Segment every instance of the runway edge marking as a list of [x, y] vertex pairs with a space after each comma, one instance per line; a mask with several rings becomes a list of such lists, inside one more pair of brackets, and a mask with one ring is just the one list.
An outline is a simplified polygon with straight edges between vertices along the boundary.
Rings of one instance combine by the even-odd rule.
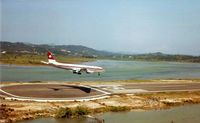
[[35, 99], [30, 97], [26, 97], [14, 95], [5, 91], [1, 89], [0, 90], [2, 92], [12, 97], [8, 97], [4, 96], [5, 99], [12, 100], [28, 101], [44, 102], [67, 102], [78, 101], [82, 102], [83, 101], [89, 101], [93, 100], [102, 99], [110, 97], [109, 94], [111, 93], [95, 88], [94, 88], [90, 86], [82, 85], [78, 85], [82, 87], [90, 88], [97, 91], [104, 93], [100, 95], [91, 96], [83, 97], [78, 97], [77, 99], [65, 98], [62, 99], [58, 98], [49, 98], [49, 101], [48, 99], [38, 98], [39, 99], [35, 98]]

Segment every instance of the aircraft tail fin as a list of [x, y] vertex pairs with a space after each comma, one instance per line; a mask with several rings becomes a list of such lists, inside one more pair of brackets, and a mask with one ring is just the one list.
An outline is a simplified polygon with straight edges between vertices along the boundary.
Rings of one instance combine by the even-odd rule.
[[55, 63], [56, 61], [53, 55], [49, 50], [47, 53], [48, 58], [48, 62], [51, 63]]

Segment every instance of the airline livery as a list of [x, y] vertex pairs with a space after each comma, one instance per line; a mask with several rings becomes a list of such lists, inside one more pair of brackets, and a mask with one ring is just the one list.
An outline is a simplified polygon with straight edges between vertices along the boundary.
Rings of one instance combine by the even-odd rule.
[[51, 65], [58, 68], [69, 70], [73, 72], [73, 74], [79, 74], [79, 75], [83, 72], [85, 72], [89, 74], [92, 73], [98, 73], [99, 76], [101, 71], [102, 72], [105, 70], [101, 67], [95, 66], [84, 65], [72, 64], [60, 63], [56, 61], [53, 55], [49, 50], [47, 54], [48, 58], [48, 62], [42, 61], [41, 61], [42, 63]]

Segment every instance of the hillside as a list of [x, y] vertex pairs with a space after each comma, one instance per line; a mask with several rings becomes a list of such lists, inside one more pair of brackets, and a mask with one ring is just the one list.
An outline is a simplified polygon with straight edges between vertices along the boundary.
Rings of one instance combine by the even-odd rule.
[[123, 57], [124, 59], [135, 60], [150, 61], [164, 61], [179, 62], [187, 62], [200, 63], [200, 56], [196, 56], [184, 55], [178, 55], [180, 54], [175, 55], [165, 54], [158, 52], [156, 53], [141, 54], [135, 55], [124, 55]]
[[59, 55], [76, 56], [94, 57], [103, 56], [107, 56], [112, 54], [114, 54], [109, 52], [103, 51], [101, 51], [90, 48], [80, 45], [46, 45], [30, 44], [18, 42], [16, 43], [6, 42], [2, 41], [1, 43], [0, 41], [0, 46], [1, 46], [0, 50], [1, 52], [6, 51], [8, 53], [26, 54], [43, 54], [49, 51], [53, 52], [55, 54]]
[[[15, 63], [17, 62], [27, 64], [40, 64], [39, 60], [45, 60], [46, 56], [46, 52], [49, 51], [53, 52], [60, 61], [71, 61], [72, 59], [72, 63], [76, 62], [89, 61], [94, 58], [103, 59], [124, 60], [131, 60], [152, 61], [162, 61], [189, 62], [200, 63], [200, 56], [180, 55], [176, 55], [164, 54], [160, 52], [143, 54], [131, 54], [115, 53], [103, 51], [101, 51], [84, 46], [80, 45], [48, 45], [42, 44], [44, 45], [32, 44], [22, 43], [20, 42], [14, 43], [2, 41], [0, 43], [1, 49], [0, 47], [1, 57], [1, 62], [6, 63]], [[24, 58], [23, 62], [20, 60]], [[35, 59], [35, 61], [31, 60], [30, 59]], [[83, 61], [83, 58], [87, 58], [85, 59]], [[67, 57], [68, 59], [65, 58]]]

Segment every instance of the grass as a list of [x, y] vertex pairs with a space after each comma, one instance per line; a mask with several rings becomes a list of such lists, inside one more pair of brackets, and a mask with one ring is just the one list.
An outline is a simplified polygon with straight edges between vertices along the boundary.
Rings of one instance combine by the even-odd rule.
[[181, 91], [179, 92], [161, 92], [153, 93], [135, 94], [135, 96], [139, 96], [145, 98], [151, 99], [156, 97], [156, 98], [160, 99], [161, 98], [165, 99], [163, 98], [185, 98], [189, 97], [187, 98], [191, 97], [200, 96], [200, 91], [183, 91], [183, 92]]
[[81, 117], [89, 114], [90, 112], [90, 110], [86, 107], [82, 106], [78, 106], [75, 108], [62, 108], [58, 109], [57, 114], [56, 112], [55, 118], [65, 118], [68, 117], [66, 118], [75, 117]]
[[68, 117], [66, 118], [72, 117], [73, 111], [72, 113], [72, 109], [68, 108], [60, 108], [57, 112], [55, 117], [58, 118], [65, 118]]
[[125, 106], [108, 106], [100, 108], [95, 109], [91, 109], [87, 107], [83, 106], [78, 106], [74, 108], [59, 108], [55, 116], [55, 118], [64, 118], [79, 117], [85, 116], [89, 114], [95, 113], [106, 112], [117, 112], [130, 111], [131, 109], [131, 107]]
[[93, 110], [92, 112], [95, 113], [108, 112], [119, 112], [130, 111], [131, 109], [131, 107], [127, 106], [106, 106], [104, 107], [98, 108]]
[[90, 112], [89, 108], [83, 106], [79, 106], [75, 108], [73, 112], [73, 115], [76, 117], [84, 116], [89, 114]]
[[108, 109], [109, 107], [109, 111], [114, 112], [119, 112], [126, 111], [130, 111], [132, 109], [130, 107], [124, 106], [109, 106]]
[[[27, 54], [2, 54], [0, 57], [0, 61], [1, 63], [10, 64], [28, 65], [44, 65], [44, 64], [40, 62], [43, 61], [47, 61], [47, 57], [44, 53], [44, 55]], [[56, 55], [56, 60], [60, 62], [69, 63], [78, 63], [92, 61], [97, 60], [93, 58], [77, 57], [68, 57], [60, 55], [58, 55], [57, 57]]]

